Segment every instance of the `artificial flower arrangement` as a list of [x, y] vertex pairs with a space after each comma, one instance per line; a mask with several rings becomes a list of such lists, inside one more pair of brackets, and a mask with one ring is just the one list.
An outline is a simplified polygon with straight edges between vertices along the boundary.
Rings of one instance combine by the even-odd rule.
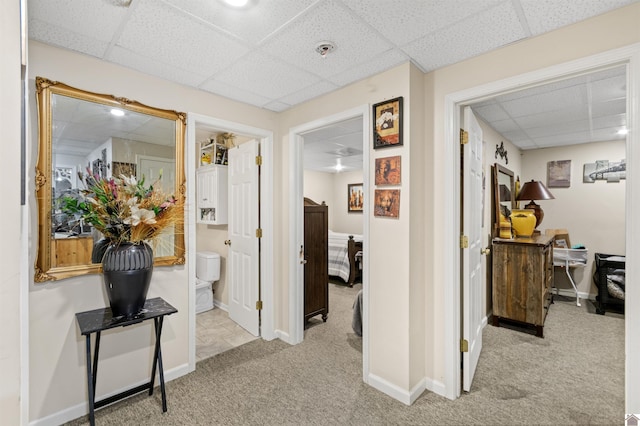
[[62, 209], [65, 213], [78, 214], [98, 231], [111, 243], [123, 243], [127, 242], [137, 244], [150, 241], [157, 237], [168, 227], [182, 220], [182, 203], [173, 196], [165, 194], [161, 189], [156, 187], [158, 181], [146, 186], [144, 177], [138, 181], [135, 176], [129, 176], [121, 175], [117, 178], [102, 178], [98, 175], [93, 175], [87, 168], [87, 176], [79, 175], [80, 179], [84, 184], [85, 188], [80, 191], [82, 199], [66, 197], [62, 200]]

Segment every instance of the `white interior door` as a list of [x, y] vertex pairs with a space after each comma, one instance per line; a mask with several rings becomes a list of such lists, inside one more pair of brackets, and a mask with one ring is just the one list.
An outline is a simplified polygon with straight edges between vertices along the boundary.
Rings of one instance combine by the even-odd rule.
[[463, 235], [468, 236], [468, 249], [463, 249], [463, 337], [468, 343], [468, 351], [463, 352], [463, 391], [469, 391], [471, 386], [482, 347], [482, 326], [484, 281], [482, 271], [482, 171], [482, 131], [470, 107], [465, 107], [463, 128], [468, 134], [468, 143], [463, 146], [464, 169], [463, 174]]
[[[159, 180], [164, 192], [173, 193], [175, 186], [175, 162], [173, 159], [140, 155], [137, 158], [138, 167], [137, 178], [140, 179], [144, 176], [146, 186]], [[174, 230], [174, 226], [168, 226], [153, 242], [154, 257], [170, 256], [174, 254], [174, 241], [175, 235]]]
[[259, 170], [255, 160], [259, 153], [259, 144], [255, 139], [229, 150], [229, 213], [228, 228], [230, 243], [229, 250], [227, 279], [230, 284], [229, 299], [229, 314], [230, 318], [255, 336], [259, 336], [259, 312], [255, 306], [259, 298], [259, 241], [256, 235], [256, 231], [259, 227], [259, 190]]

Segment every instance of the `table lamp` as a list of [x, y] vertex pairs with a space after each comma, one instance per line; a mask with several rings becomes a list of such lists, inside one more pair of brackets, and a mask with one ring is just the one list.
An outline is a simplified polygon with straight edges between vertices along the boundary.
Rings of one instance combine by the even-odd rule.
[[532, 209], [536, 218], [536, 223], [535, 228], [540, 225], [543, 219], [544, 215], [543, 211], [539, 205], [534, 202], [534, 200], [547, 200], [555, 198], [549, 191], [542, 182], [531, 180], [531, 181], [524, 183], [516, 198], [517, 201], [523, 201], [530, 200], [530, 203], [525, 206], [526, 209]]

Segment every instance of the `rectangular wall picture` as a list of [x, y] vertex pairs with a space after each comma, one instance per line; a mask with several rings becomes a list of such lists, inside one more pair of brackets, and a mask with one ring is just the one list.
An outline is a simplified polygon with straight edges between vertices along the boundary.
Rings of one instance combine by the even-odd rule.
[[395, 218], [399, 217], [400, 197], [400, 189], [391, 189], [383, 190], [375, 189], [374, 216], [381, 217], [393, 217]]
[[401, 156], [395, 156], [391, 157], [377, 158], [375, 161], [375, 185], [397, 185], [401, 184]]
[[362, 212], [364, 203], [364, 195], [363, 186], [362, 182], [357, 184], [348, 184], [348, 212]]
[[552, 188], [566, 188], [570, 187], [571, 175], [571, 160], [560, 160], [558, 161], [549, 161], [547, 164], [547, 187]]
[[386, 147], [400, 146], [403, 144], [402, 137], [402, 125], [403, 121], [402, 112], [403, 97], [400, 97], [379, 103], [373, 105], [374, 130], [374, 141], [373, 145], [374, 149]]

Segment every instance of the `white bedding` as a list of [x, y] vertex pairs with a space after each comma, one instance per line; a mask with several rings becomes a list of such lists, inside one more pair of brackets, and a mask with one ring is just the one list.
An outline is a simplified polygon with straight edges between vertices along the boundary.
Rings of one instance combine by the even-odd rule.
[[362, 241], [363, 239], [362, 235], [354, 234], [340, 233], [329, 230], [328, 237], [329, 237], [328, 246], [328, 274], [331, 276], [338, 276], [346, 282], [349, 280], [350, 268], [348, 253], [348, 244], [349, 236], [353, 235], [355, 241]]

